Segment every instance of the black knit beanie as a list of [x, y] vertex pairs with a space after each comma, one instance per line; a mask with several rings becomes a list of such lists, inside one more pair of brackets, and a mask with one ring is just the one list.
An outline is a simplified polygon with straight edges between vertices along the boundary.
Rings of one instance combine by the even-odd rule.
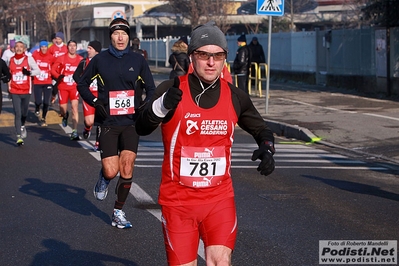
[[102, 46], [100, 42], [96, 40], [92, 40], [94, 41], [90, 41], [88, 45], [89, 46], [90, 46], [96, 51], [99, 53], [101, 52]]

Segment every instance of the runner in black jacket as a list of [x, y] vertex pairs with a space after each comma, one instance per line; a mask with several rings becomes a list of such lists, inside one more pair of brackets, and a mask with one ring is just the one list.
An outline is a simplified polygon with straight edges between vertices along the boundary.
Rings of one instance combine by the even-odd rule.
[[[8, 83], [11, 78], [11, 75], [9, 69], [7, 65], [3, 59], [0, 59], [0, 80], [4, 82], [2, 83]], [[0, 93], [0, 114], [2, 110], [2, 93]], [[0, 85], [1, 87], [1, 83]]]
[[[142, 87], [144, 87], [147, 97], [151, 97], [155, 87], [154, 81], [148, 65], [144, 57], [139, 54], [130, 51], [129, 43], [130, 27], [126, 20], [118, 18], [112, 21], [109, 27], [111, 43], [109, 49], [95, 56], [87, 66], [78, 83], [78, 90], [83, 100], [96, 108], [95, 122], [101, 124], [101, 130], [99, 139], [102, 165], [98, 180], [94, 188], [94, 195], [99, 200], [104, 200], [107, 195], [109, 182], [120, 173], [120, 177], [116, 189], [117, 196], [112, 217], [112, 225], [121, 228], [132, 228], [131, 224], [126, 218], [122, 209], [129, 193], [132, 181], [134, 163], [136, 158], [139, 138], [135, 130], [135, 123], [136, 113], [142, 101]], [[94, 96], [88, 88], [95, 77], [99, 80], [98, 89], [98, 97]]]

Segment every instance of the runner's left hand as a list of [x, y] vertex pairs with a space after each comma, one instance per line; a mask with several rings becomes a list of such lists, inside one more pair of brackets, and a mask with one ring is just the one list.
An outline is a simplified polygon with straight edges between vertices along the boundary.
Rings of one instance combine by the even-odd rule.
[[27, 70], [25, 67], [22, 69], [22, 73], [27, 76], [30, 76], [31, 75], [31, 71]]
[[254, 151], [251, 160], [254, 161], [258, 159], [262, 160], [261, 161], [257, 169], [257, 171], [261, 172], [259, 173], [266, 176], [270, 174], [274, 171], [275, 167], [275, 162], [273, 157], [274, 149], [273, 151], [274, 148], [269, 145], [265, 144], [262, 144], [258, 149]]

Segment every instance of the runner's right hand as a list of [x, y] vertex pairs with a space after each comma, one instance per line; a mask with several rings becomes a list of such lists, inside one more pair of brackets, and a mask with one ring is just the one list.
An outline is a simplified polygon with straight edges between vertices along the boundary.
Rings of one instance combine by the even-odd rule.
[[163, 103], [164, 108], [168, 110], [176, 109], [178, 105], [182, 98], [182, 94], [183, 92], [179, 89], [180, 81], [178, 77], [177, 76], [174, 80], [174, 84], [173, 87], [169, 88], [165, 94], [164, 96]]
[[96, 97], [93, 101], [93, 104], [96, 110], [96, 114], [98, 114], [101, 118], [105, 119], [108, 115], [108, 114], [106, 110], [103, 102], [97, 98]]

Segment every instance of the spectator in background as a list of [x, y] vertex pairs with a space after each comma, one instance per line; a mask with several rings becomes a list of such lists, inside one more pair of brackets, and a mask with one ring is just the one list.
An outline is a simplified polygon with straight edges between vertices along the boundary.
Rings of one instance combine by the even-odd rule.
[[148, 55], [146, 50], [140, 48], [140, 39], [138, 37], [134, 37], [132, 40], [131, 51], [141, 54], [146, 60], [148, 59]]
[[253, 37], [251, 42], [248, 46], [248, 47], [251, 51], [251, 55], [250, 62], [263, 63], [265, 63], [265, 56], [264, 51], [262, 45], [258, 42], [258, 38], [256, 36], [254, 37]]
[[46, 121], [46, 116], [49, 108], [52, 92], [51, 63], [52, 65], [53, 57], [48, 51], [48, 43], [45, 39], [39, 42], [40, 49], [33, 52], [32, 56], [35, 60], [37, 64], [40, 69], [40, 74], [35, 76], [33, 81], [34, 85], [35, 107], [35, 114], [39, 119], [40, 115], [40, 106], [43, 104], [42, 112], [40, 122], [40, 126], [47, 126]]
[[264, 51], [262, 45], [258, 42], [258, 38], [256, 36], [254, 37], [253, 37], [251, 42], [248, 46], [251, 52], [250, 64], [251, 70], [252, 75], [254, 76], [256, 75], [255, 70], [255, 66], [252, 65], [252, 63], [258, 63], [256, 64], [265, 63], [265, 56]]
[[190, 63], [189, 57], [188, 57], [187, 53], [188, 47], [187, 43], [183, 42], [185, 41], [181, 39], [174, 43], [171, 49], [172, 53], [169, 57], [168, 61], [172, 68], [171, 73], [170, 71], [169, 79], [173, 79], [175, 77], [185, 75], [188, 71]]
[[248, 93], [248, 78], [250, 63], [251, 54], [250, 50], [246, 44], [246, 37], [243, 33], [237, 40], [238, 45], [238, 49], [236, 55], [233, 65], [234, 74], [237, 76], [237, 86], [241, 89]]

